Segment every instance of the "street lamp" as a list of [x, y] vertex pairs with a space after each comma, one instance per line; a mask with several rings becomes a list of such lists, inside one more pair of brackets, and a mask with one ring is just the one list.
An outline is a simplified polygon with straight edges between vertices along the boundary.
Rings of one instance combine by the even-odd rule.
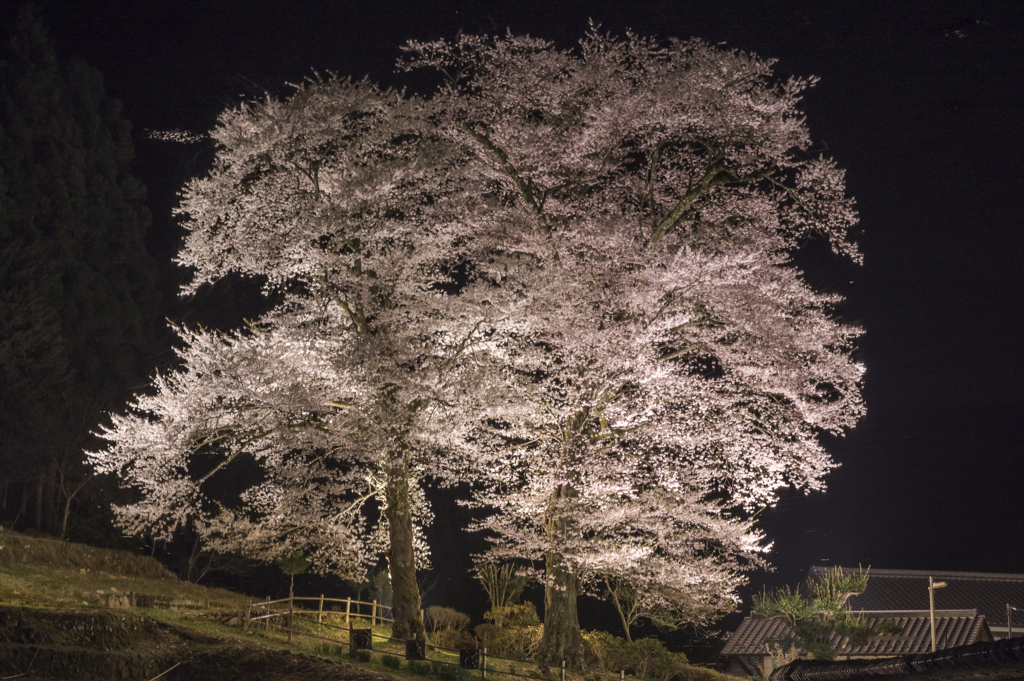
[[931, 640], [931, 652], [935, 653], [937, 648], [936, 643], [935, 625], [934, 604], [934, 591], [947, 586], [946, 582], [934, 582], [932, 577], [929, 575], [929, 584], [930, 618]]

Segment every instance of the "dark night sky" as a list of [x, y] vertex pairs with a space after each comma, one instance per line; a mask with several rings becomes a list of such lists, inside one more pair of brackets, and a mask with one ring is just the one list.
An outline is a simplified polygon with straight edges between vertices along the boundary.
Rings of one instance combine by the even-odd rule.
[[[105, 3], [39, 2], [61, 54], [81, 56], [104, 73], [109, 92], [120, 99], [135, 128], [207, 130], [224, 106], [301, 79], [314, 68], [390, 83], [399, 45], [408, 39], [452, 38], [457, 32], [513, 32], [545, 37], [567, 47], [583, 33], [589, 16], [616, 34], [627, 28], [664, 37], [696, 37], [777, 59], [780, 74], [819, 75], [822, 82], [807, 95], [805, 107], [815, 142], [847, 169], [849, 189], [860, 203], [864, 268], [822, 267], [810, 272], [811, 281], [848, 295], [843, 314], [867, 328], [863, 343], [868, 417], [852, 434], [829, 445], [842, 467], [830, 477], [828, 493], [788, 498], [763, 516], [765, 528], [775, 540], [776, 573], [756, 580], [794, 584], [814, 562], [897, 568], [1024, 573], [1024, 505], [1021, 500], [1020, 425], [1024, 355], [1021, 343], [1024, 261], [1024, 1], [1000, 1], [640, 0], [624, 3], [414, 1], [126, 1]], [[139, 137], [139, 164], [150, 190], [155, 226], [154, 244], [166, 259], [174, 239], [169, 213], [175, 190], [203, 159]], [[442, 533], [441, 543], [458, 547], [458, 534]]]

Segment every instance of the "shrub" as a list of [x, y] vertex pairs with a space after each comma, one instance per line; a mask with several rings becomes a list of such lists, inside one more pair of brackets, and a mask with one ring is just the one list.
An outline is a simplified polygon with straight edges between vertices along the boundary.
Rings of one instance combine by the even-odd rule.
[[430, 623], [432, 631], [449, 629], [462, 630], [466, 629], [470, 623], [470, 617], [452, 608], [437, 606], [431, 606], [425, 610], [426, 617]]
[[472, 641], [472, 635], [468, 632], [452, 629], [444, 629], [442, 630], [435, 630], [430, 636], [430, 643], [434, 646], [441, 648], [455, 649], [460, 647], [464, 643], [464, 639], [468, 636]]
[[409, 660], [408, 665], [410, 672], [414, 675], [423, 676], [428, 675], [431, 671], [431, 665], [429, 662], [422, 660]]
[[388, 654], [383, 654], [381, 660], [385, 667], [388, 667], [392, 669], [397, 669], [400, 667], [401, 659], [396, 656]]
[[502, 631], [501, 635], [494, 643], [496, 655], [515, 659], [520, 661], [524, 661], [533, 657], [538, 647], [544, 631], [541, 626], [509, 628]]
[[326, 643], [320, 643], [315, 646], [314, 650], [316, 654], [326, 656], [340, 656], [346, 652], [342, 646]]
[[372, 651], [363, 649], [361, 650], [350, 650], [348, 655], [351, 659], [355, 659], [361, 662], [369, 662], [372, 658]]
[[634, 641], [630, 646], [633, 653], [633, 671], [636, 678], [644, 679], [649, 677], [662, 681], [667, 681], [677, 674], [681, 668], [687, 665], [687, 658], [682, 654], [674, 654], [667, 650], [662, 642], [653, 638], [645, 638]]
[[474, 631], [480, 646], [486, 648], [490, 651], [496, 651], [495, 643], [501, 635], [501, 631], [495, 624], [482, 624], [475, 627]]
[[617, 637], [605, 631], [581, 631], [585, 666], [590, 669], [612, 673], [616, 673], [624, 669], [631, 669], [635, 666], [634, 652], [628, 642], [623, 638]]
[[535, 605], [531, 602], [526, 602], [505, 607], [493, 607], [484, 614], [484, 619], [492, 622], [499, 628], [511, 628], [536, 626], [540, 624]]
[[732, 681], [733, 678], [716, 671], [702, 667], [686, 664], [680, 667], [674, 681]]
[[469, 678], [469, 670], [464, 669], [455, 664], [447, 663], [435, 660], [430, 662], [433, 673], [440, 678], [446, 681], [464, 681]]
[[437, 647], [456, 648], [465, 643], [467, 636], [465, 631], [470, 623], [470, 618], [466, 615], [451, 608], [437, 606], [433, 606], [425, 610], [426, 618], [430, 623], [432, 631], [431, 636], [431, 643]]

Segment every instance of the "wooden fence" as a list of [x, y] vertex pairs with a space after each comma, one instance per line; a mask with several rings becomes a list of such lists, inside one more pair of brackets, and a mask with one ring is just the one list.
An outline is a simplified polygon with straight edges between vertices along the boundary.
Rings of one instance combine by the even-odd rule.
[[[292, 643], [296, 601], [317, 602], [315, 624], [338, 629], [345, 628], [323, 622], [324, 613], [341, 618], [342, 610], [324, 610], [325, 603], [345, 603], [344, 615], [346, 625], [357, 619], [366, 620], [374, 626], [393, 622], [393, 618], [383, 614], [391, 608], [375, 601], [367, 602], [350, 599], [327, 598], [322, 594], [318, 597], [291, 597], [283, 599], [249, 602], [243, 629], [248, 631], [252, 622], [264, 621], [266, 627], [287, 632], [288, 644]], [[488, 661], [492, 659], [508, 663], [517, 663], [522, 661], [488, 654], [487, 648], [467, 649], [457, 649], [428, 644], [421, 645], [418, 659], [425, 660], [426, 647], [444, 655], [455, 655], [454, 659], [433, 660], [444, 664], [471, 669], [479, 669], [483, 680], [487, 679], [488, 671], [505, 676], [511, 681], [555, 681], [548, 676], [543, 677], [516, 673], [514, 664], [508, 669], [488, 668]], [[606, 672], [594, 672], [594, 676], [601, 680], [610, 677], [613, 681], [628, 681], [624, 670], [620, 670], [618, 674]], [[370, 631], [370, 638], [380, 638], [406, 645], [405, 657], [409, 659], [409, 642], [375, 634]], [[315, 610], [302, 608], [300, 619], [309, 622], [314, 622], [312, 615]], [[558, 681], [567, 681], [567, 667], [564, 658], [560, 665]], [[302, 635], [334, 643], [336, 639], [326, 637], [320, 633], [314, 634], [306, 631]], [[471, 651], [477, 653], [471, 667], [463, 654]], [[271, 624], [270, 620], [275, 617], [287, 617], [287, 624]], [[403, 653], [392, 649], [388, 654], [398, 657]], [[275, 609], [271, 606], [287, 604], [287, 609]], [[361, 613], [363, 606], [369, 606], [370, 614]], [[345, 643], [344, 645], [361, 645], [354, 643]], [[640, 681], [631, 677], [629, 681]]]
[[[371, 603], [348, 598], [328, 598], [322, 594], [318, 597], [300, 597], [290, 596], [282, 599], [250, 602], [248, 606], [244, 628], [247, 632], [251, 622], [286, 616], [288, 620], [288, 639], [290, 644], [292, 636], [291, 625], [294, 617], [295, 601], [310, 601], [317, 602], [317, 623], [321, 623], [323, 619], [325, 602], [329, 608], [331, 603], [345, 603], [344, 615], [346, 626], [352, 619], [361, 619], [368, 620], [372, 626], [393, 622], [392, 618], [384, 613], [390, 613], [391, 608], [380, 603], [375, 599]], [[327, 614], [341, 616], [340, 606], [338, 610], [328, 610]], [[275, 609], [271, 606], [286, 603], [288, 609]], [[369, 606], [370, 614], [364, 614], [362, 606]]]

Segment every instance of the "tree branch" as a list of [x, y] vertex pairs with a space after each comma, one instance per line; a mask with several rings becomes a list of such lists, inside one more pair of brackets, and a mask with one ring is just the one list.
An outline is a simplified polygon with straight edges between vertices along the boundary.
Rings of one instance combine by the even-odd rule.
[[550, 233], [550, 228], [544, 218], [542, 206], [536, 199], [531, 182], [523, 178], [509, 160], [507, 153], [499, 147], [485, 135], [476, 131], [467, 124], [463, 123], [462, 128], [501, 163], [502, 170], [514, 183], [526, 202], [538, 218], [542, 230], [546, 233]]
[[737, 175], [736, 172], [718, 163], [714, 164], [704, 175], [698, 185], [687, 191], [665, 218], [655, 227], [649, 241], [649, 245], [655, 245], [665, 236], [683, 221], [695, 201], [707, 193], [714, 187], [729, 184], [747, 184], [770, 178], [777, 167], [773, 160], [767, 169], [746, 175]]

